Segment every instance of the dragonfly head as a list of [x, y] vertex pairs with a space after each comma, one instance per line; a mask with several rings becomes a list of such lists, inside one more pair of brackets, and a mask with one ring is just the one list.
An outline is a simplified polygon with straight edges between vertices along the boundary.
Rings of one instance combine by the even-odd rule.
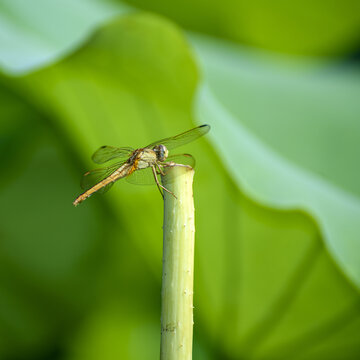
[[168, 156], [168, 150], [165, 146], [160, 144], [161, 145], [156, 145], [153, 149], [156, 154], [158, 162], [159, 161], [165, 161]]

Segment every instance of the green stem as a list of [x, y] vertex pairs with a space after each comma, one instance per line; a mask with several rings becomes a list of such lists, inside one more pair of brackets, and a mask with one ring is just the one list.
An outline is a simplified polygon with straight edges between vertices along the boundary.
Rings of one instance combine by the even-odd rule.
[[189, 167], [175, 166], [167, 169], [167, 173], [162, 179], [163, 185], [175, 194], [177, 198], [164, 191], [164, 214], [163, 237], [163, 262], [162, 285], [161, 324], [161, 360], [192, 360], [193, 314], [193, 277], [194, 255], [194, 236], [195, 232], [194, 219], [194, 206], [192, 188], [194, 170]]

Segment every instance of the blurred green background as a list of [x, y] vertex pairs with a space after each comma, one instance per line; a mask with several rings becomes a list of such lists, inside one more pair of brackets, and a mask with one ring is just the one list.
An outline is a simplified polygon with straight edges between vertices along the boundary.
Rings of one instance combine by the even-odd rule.
[[159, 359], [162, 237], [162, 201], [155, 186], [134, 186], [122, 181], [104, 196], [94, 196], [75, 209], [71, 203], [80, 192], [79, 181], [81, 174], [94, 167], [89, 158], [100, 145], [140, 146], [208, 122], [213, 128], [207, 136], [179, 150], [192, 153], [197, 159], [194, 189], [196, 222], [194, 359], [225, 360], [271, 359], [326, 360], [360, 359], [360, 5], [359, 1], [202, 1], [130, 0], [126, 2], [91, 0], [0, 0], [0, 282], [0, 360], [68, 360]]

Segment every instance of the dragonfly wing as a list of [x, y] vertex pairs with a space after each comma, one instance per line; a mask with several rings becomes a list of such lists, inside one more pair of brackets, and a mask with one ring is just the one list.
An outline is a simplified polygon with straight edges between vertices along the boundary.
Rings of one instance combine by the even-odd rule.
[[124, 163], [120, 162], [105, 168], [100, 168], [89, 171], [84, 174], [81, 180], [81, 185], [82, 189], [87, 190], [106, 178], [110, 175], [116, 170]]
[[116, 158], [119, 158], [119, 161], [123, 160], [123, 161], [127, 160], [130, 156], [134, 149], [130, 147], [121, 147], [121, 148], [110, 146], [101, 146], [92, 156], [92, 160], [96, 163], [101, 164], [109, 161]]
[[165, 164], [169, 162], [173, 162], [177, 164], [187, 165], [192, 167], [193, 169], [195, 166], [195, 159], [192, 155], [188, 154], [175, 154], [177, 155], [173, 155], [169, 156], [163, 164]]
[[138, 185], [154, 185], [156, 184], [153, 173], [151, 167], [148, 167], [148, 168], [137, 170], [127, 177], [126, 176], [126, 180], [130, 183]]
[[157, 145], [161, 144], [167, 147], [168, 150], [174, 149], [183, 145], [189, 143], [206, 134], [210, 129], [210, 125], [202, 125], [200, 126], [192, 129], [178, 135], [160, 140], [150, 144], [145, 148], [151, 148]]

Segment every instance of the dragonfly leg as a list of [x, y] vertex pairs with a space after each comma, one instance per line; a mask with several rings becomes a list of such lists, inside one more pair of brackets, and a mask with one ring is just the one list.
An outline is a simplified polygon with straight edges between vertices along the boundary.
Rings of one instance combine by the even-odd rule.
[[156, 173], [156, 170], [154, 166], [151, 166], [155, 180], [159, 190], [163, 198], [164, 198], [164, 196], [160, 189], [161, 188], [165, 191], [169, 193], [175, 197], [177, 200], [177, 198], [174, 193], [173, 193], [169, 190], [167, 189], [159, 183]]
[[165, 176], [165, 174], [162, 169], [160, 165], [157, 163], [156, 164], [157, 168], [158, 166], [159, 172], [162, 176]]

